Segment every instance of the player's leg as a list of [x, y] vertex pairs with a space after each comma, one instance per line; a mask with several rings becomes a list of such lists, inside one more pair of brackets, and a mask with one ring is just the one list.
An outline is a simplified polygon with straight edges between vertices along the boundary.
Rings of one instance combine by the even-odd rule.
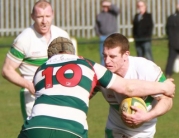
[[21, 131], [18, 137], [19, 138], [80, 138], [80, 137], [68, 132], [64, 131], [51, 129], [35, 128], [36, 129], [30, 129], [23, 131]]
[[20, 94], [20, 98], [21, 110], [24, 121], [27, 117], [28, 116], [31, 114], [31, 110], [33, 106], [35, 99], [36, 98], [32, 95], [31, 95], [29, 91], [25, 91], [25, 89], [21, 89]]
[[105, 131], [105, 138], [133, 138], [131, 137], [123, 134], [118, 130], [111, 130], [106, 128]]
[[51, 138], [51, 131], [53, 130], [49, 129], [36, 128], [34, 129], [30, 129], [22, 131], [20, 133], [18, 137], [19, 138]]
[[105, 130], [105, 138], [114, 138], [112, 132], [112, 130], [106, 129]]

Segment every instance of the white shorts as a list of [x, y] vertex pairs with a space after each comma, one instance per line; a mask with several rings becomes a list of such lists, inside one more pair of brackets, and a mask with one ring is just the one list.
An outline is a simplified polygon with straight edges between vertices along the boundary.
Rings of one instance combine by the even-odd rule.
[[31, 115], [31, 111], [35, 101], [35, 97], [32, 95], [31, 94], [29, 91], [24, 91], [24, 90], [23, 88], [20, 92], [20, 98], [21, 110], [24, 120], [30, 115]]
[[[112, 130], [106, 129], [105, 132], [105, 138], [146, 138], [147, 137], [135, 137], [137, 136], [132, 137], [134, 136], [129, 136], [125, 134], [122, 134], [120, 131], [116, 130]], [[152, 137], [148, 137], [147, 138], [154, 138]]]

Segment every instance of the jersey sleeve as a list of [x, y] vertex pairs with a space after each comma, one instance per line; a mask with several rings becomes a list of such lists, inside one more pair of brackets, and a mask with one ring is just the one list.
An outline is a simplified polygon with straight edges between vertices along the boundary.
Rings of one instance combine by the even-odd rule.
[[24, 39], [23, 42], [21, 38], [20, 40], [18, 36], [14, 41], [13, 44], [7, 54], [8, 57], [12, 60], [18, 63], [21, 63], [25, 56], [24, 49], [25, 44], [24, 43]]
[[97, 63], [95, 63], [93, 67], [97, 77], [97, 79], [100, 85], [104, 87], [105, 88], [109, 88], [113, 83], [116, 77], [116, 75], [103, 66]]
[[[141, 64], [136, 67], [138, 67], [137, 71], [138, 69], [138, 74], [142, 75], [140, 76], [142, 80], [153, 81], [159, 82], [163, 82], [167, 79], [166, 78], [160, 67], [153, 62], [145, 59], [144, 58], [142, 59], [141, 60], [139, 64]], [[162, 94], [158, 94], [154, 95], [150, 95], [153, 97], [156, 97], [161, 95]]]
[[160, 67], [153, 62], [145, 59], [143, 58], [142, 57], [140, 61], [136, 61], [138, 62], [137, 64], [139, 65], [135, 66], [138, 68], [136, 70], [139, 76], [139, 79], [150, 81], [156, 81], [161, 82], [165, 81], [165, 77]]

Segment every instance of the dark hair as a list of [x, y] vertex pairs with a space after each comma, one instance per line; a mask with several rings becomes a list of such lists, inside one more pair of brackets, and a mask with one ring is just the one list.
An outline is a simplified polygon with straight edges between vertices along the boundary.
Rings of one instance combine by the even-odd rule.
[[129, 42], [127, 38], [123, 35], [119, 33], [115, 33], [110, 35], [105, 39], [103, 46], [104, 47], [112, 48], [119, 47], [120, 47], [121, 51], [122, 55], [123, 54], [127, 51], [129, 51]]

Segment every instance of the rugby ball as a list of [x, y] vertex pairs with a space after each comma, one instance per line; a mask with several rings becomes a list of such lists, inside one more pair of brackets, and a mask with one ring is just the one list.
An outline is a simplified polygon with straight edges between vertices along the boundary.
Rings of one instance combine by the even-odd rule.
[[[121, 112], [125, 112], [129, 114], [135, 114], [135, 111], [130, 108], [131, 106], [135, 106], [147, 112], [147, 107], [143, 99], [138, 97], [133, 97], [129, 98], [126, 98], [121, 102], [120, 109]], [[124, 122], [124, 124], [131, 128], [137, 128], [141, 126], [142, 124], [130, 126], [130, 125]]]

